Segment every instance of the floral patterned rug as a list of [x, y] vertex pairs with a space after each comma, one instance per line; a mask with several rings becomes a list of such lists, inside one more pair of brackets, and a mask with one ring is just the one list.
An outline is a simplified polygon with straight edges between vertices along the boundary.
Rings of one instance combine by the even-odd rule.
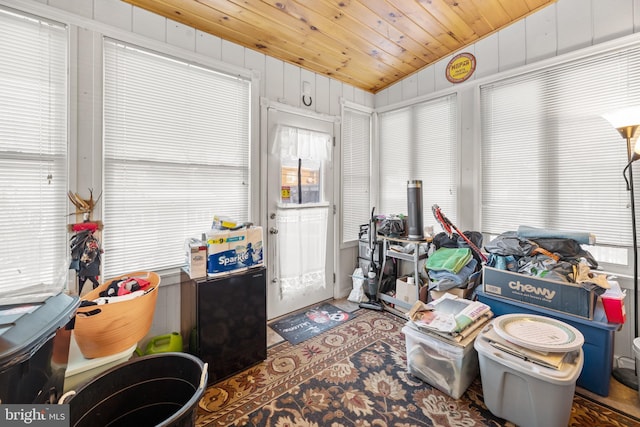
[[[391, 313], [361, 310], [356, 318], [295, 346], [285, 341], [269, 348], [267, 360], [223, 381], [208, 387], [199, 404], [197, 426], [269, 426], [278, 427], [301, 426], [317, 427], [330, 426], [458, 426], [462, 427], [485, 426], [515, 426], [509, 422], [494, 416], [484, 405], [480, 377], [476, 378], [463, 396], [456, 400], [407, 373], [405, 339], [401, 331], [405, 321]], [[575, 394], [569, 426], [640, 426], [637, 420]]]

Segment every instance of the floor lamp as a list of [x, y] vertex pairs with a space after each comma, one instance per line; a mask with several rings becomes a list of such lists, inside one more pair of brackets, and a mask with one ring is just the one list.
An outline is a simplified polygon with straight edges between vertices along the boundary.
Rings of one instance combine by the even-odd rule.
[[[636, 312], [638, 308], [638, 261], [637, 238], [635, 204], [633, 174], [631, 164], [640, 158], [640, 144], [636, 144], [635, 149], [632, 149], [631, 140], [640, 125], [640, 107], [633, 107], [609, 114], [603, 115], [620, 134], [626, 140], [627, 146], [628, 163], [624, 169], [623, 173], [630, 196], [630, 203], [632, 219], [633, 263], [633, 287], [634, 309], [634, 323], [633, 338], [638, 337], [638, 313]], [[638, 390], [638, 366], [634, 369], [617, 367], [613, 370], [612, 374], [615, 379], [621, 383], [635, 390]]]

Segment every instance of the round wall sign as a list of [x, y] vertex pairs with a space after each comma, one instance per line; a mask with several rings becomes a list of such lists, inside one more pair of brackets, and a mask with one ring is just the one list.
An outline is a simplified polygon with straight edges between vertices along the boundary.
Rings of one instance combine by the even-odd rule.
[[463, 82], [471, 76], [475, 70], [476, 66], [476, 58], [470, 53], [460, 53], [451, 59], [446, 68], [446, 76], [447, 80], [453, 83], [458, 83]]

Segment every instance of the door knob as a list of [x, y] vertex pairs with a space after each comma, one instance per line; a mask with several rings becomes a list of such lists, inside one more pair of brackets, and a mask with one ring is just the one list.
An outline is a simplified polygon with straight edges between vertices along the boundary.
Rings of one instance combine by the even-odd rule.
[[278, 229], [274, 227], [270, 227], [269, 232], [271, 234], [278, 234]]

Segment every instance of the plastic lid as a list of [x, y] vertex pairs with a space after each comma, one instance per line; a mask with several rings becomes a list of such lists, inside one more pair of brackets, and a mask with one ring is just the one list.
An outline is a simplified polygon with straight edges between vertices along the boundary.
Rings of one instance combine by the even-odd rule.
[[0, 306], [0, 327], [2, 331], [0, 338], [0, 371], [23, 362], [37, 352], [40, 347], [53, 338], [53, 334], [60, 328], [66, 325], [74, 315], [80, 301], [79, 296], [71, 296], [61, 293], [46, 299], [43, 303], [7, 306]]
[[518, 313], [520, 314], [509, 314], [497, 317], [493, 322], [494, 330], [499, 336], [508, 341], [529, 349], [541, 352], [567, 352], [576, 350], [581, 348], [584, 343], [584, 337], [580, 331], [570, 325], [555, 319], [543, 316]]

